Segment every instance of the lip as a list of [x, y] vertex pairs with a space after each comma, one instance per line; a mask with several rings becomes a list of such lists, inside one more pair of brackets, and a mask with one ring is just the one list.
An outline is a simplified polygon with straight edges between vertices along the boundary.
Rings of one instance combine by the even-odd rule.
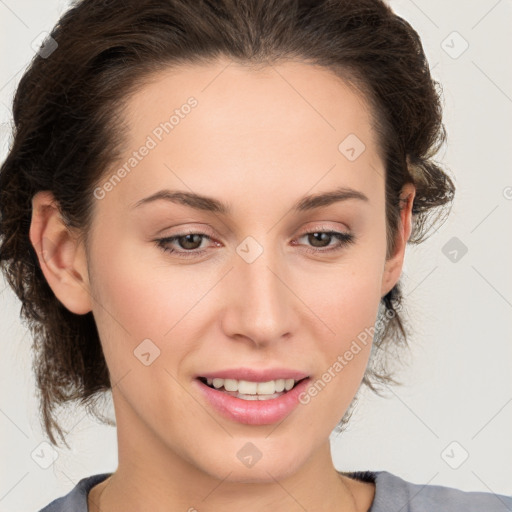
[[[268, 425], [281, 421], [293, 411], [299, 404], [299, 396], [306, 389], [310, 382], [311, 378], [306, 378], [297, 384], [293, 389], [274, 399], [262, 400], [244, 400], [230, 395], [216, 389], [210, 387], [197, 378], [192, 381], [198, 388], [207, 403], [216, 411], [227, 419], [240, 423], [250, 425]], [[215, 373], [216, 377], [221, 373]], [[260, 380], [258, 382], [263, 382], [266, 380]]]
[[257, 370], [253, 368], [242, 367], [240, 368], [227, 369], [214, 372], [198, 374], [196, 377], [230, 379], [252, 381], [250, 382], [265, 382], [280, 379], [293, 379], [297, 381], [301, 380], [309, 376], [309, 374], [296, 370], [283, 368], [278, 368], [261, 370]]

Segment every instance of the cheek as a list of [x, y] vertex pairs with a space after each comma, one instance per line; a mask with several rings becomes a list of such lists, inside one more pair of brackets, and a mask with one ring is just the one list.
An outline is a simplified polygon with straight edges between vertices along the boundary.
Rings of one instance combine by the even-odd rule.
[[[154, 261], [145, 260], [152, 251], [139, 251], [128, 243], [108, 236], [103, 236], [104, 242], [98, 244], [93, 255], [94, 265], [93, 295], [96, 299], [93, 311], [107, 361], [113, 378], [122, 376], [129, 369], [137, 369], [143, 366], [137, 356], [139, 351], [150, 352], [151, 359], [160, 350], [161, 356], [169, 342], [185, 324], [190, 326], [184, 318], [205, 291], [184, 273], [165, 265], [155, 266]], [[173, 357], [179, 361], [181, 347], [173, 344]], [[168, 370], [173, 371], [171, 359]]]
[[326, 269], [323, 274], [316, 273], [314, 277], [309, 277], [302, 287], [307, 303], [311, 304], [317, 314], [331, 329], [340, 341], [351, 339], [374, 324], [380, 300], [382, 273], [384, 257], [381, 261], [375, 258], [366, 258], [362, 253], [358, 253], [345, 259], [342, 264]]
[[[162, 422], [162, 428], [169, 428], [169, 418], [185, 416], [190, 406], [178, 382], [180, 378], [180, 363], [194, 347], [193, 314], [189, 313], [202, 294], [183, 274], [168, 266], [156, 267], [153, 262], [144, 261], [144, 256], [118, 239], [100, 246], [95, 254], [94, 293], [98, 300], [95, 306], [94, 314], [112, 383], [116, 390], [118, 404], [125, 404], [120, 407], [121, 415], [134, 406], [140, 418], [146, 418], [154, 426]], [[169, 403], [171, 395], [174, 399]]]
[[[380, 299], [379, 287], [375, 282], [379, 276], [378, 266], [361, 265], [361, 259], [351, 264], [347, 261], [345, 267], [323, 279], [324, 286], [322, 291], [315, 285], [316, 293], [310, 292], [308, 298], [322, 321], [329, 329], [323, 327], [316, 332], [325, 334], [315, 336], [312, 350], [320, 355], [317, 374], [301, 398], [301, 402], [304, 406], [304, 414], [313, 419], [310, 430], [323, 429], [327, 432], [331, 431], [340, 421], [357, 393], [366, 370], [372, 346], [374, 327]], [[309, 430], [305, 429], [303, 434], [308, 435]]]
[[[337, 362], [333, 371], [342, 372], [345, 380], [352, 382], [356, 385], [362, 377], [366, 367], [372, 344], [373, 333], [380, 299], [379, 288], [375, 283], [376, 277], [368, 272], [363, 275], [354, 273], [344, 277], [337, 288], [331, 290], [329, 301], [323, 310], [328, 312], [328, 322], [335, 334], [335, 342], [330, 342], [325, 351], [328, 355], [327, 368], [331, 368]], [[349, 385], [344, 392], [348, 396], [352, 391]]]
[[357, 389], [366, 369], [371, 350], [375, 323], [381, 298], [380, 294], [384, 256], [384, 238], [382, 244], [367, 247], [348, 257], [337, 267], [328, 268], [323, 275], [316, 274], [314, 278], [309, 278], [303, 286], [305, 301], [328, 328], [322, 329], [325, 335], [316, 338], [316, 348], [322, 355], [322, 365], [325, 372], [323, 382], [337, 381], [330, 388], [334, 400], [347, 406]]
[[185, 271], [181, 268], [166, 263], [166, 257], [162, 250], [148, 242], [140, 243], [127, 236], [115, 238], [114, 230], [108, 230], [97, 237], [102, 241], [97, 243], [93, 256], [95, 263], [95, 285], [102, 306], [110, 307], [112, 316], [129, 331], [147, 337], [151, 335], [162, 337], [184, 313], [201, 291], [201, 283], [193, 279], [193, 271]]

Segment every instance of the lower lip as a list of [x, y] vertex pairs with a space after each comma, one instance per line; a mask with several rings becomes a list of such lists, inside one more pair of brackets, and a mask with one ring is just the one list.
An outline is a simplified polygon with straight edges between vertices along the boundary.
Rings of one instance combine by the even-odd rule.
[[251, 425], [263, 425], [272, 424], [281, 421], [293, 411], [299, 404], [299, 397], [309, 384], [310, 378], [306, 378], [297, 384], [293, 389], [274, 399], [262, 400], [246, 400], [240, 399], [208, 386], [198, 379], [194, 379], [204, 396], [214, 409], [227, 418], [235, 422]]

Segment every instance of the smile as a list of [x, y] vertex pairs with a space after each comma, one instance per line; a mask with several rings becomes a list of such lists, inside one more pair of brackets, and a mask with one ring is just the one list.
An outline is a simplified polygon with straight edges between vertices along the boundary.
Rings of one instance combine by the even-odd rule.
[[245, 400], [262, 400], [275, 399], [294, 388], [300, 380], [290, 379], [281, 379], [271, 380], [264, 382], [258, 382], [243, 380], [215, 378], [206, 378], [202, 377], [201, 381], [210, 387], [226, 393], [237, 398]]
[[281, 421], [287, 416], [300, 404], [299, 397], [309, 384], [311, 378], [307, 377], [297, 381], [293, 379], [279, 379], [263, 382], [257, 382], [229, 379], [199, 377], [193, 380], [194, 384], [198, 386], [203, 399], [207, 407], [212, 409], [219, 414], [232, 421], [250, 425], [260, 425], [271, 424]]

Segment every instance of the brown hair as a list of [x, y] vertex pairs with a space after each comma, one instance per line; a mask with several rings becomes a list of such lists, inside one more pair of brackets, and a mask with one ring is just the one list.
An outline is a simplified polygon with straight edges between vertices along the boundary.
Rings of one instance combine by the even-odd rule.
[[[7, 280], [21, 301], [21, 313], [33, 335], [34, 363], [42, 420], [50, 441], [55, 444], [54, 430], [65, 441], [55, 408], [77, 400], [99, 418], [105, 421], [95, 408], [95, 399], [112, 387], [92, 312], [82, 315], [72, 314], [55, 296], [43, 275], [29, 236], [32, 197], [40, 190], [52, 191], [67, 226], [87, 236], [93, 210], [94, 189], [118, 156], [123, 134], [116, 115], [127, 98], [153, 72], [182, 63], [207, 63], [222, 55], [250, 66], [265, 66], [292, 58], [326, 67], [363, 92], [371, 107], [386, 171], [386, 208], [388, 255], [392, 250], [401, 207], [399, 192], [407, 181], [417, 186], [413, 207], [414, 226], [410, 242], [417, 243], [424, 239], [435, 221], [443, 220], [454, 195], [454, 183], [432, 158], [445, 139], [438, 83], [432, 79], [418, 33], [381, 0], [201, 0], [82, 0], [64, 14], [50, 35], [59, 45], [51, 55], [36, 55], [20, 82], [13, 102], [14, 136], [10, 151], [0, 170], [0, 264]], [[372, 355], [362, 382], [379, 394], [379, 384], [399, 383], [392, 378], [385, 359], [392, 348], [407, 346], [405, 325], [399, 313], [402, 299], [398, 283], [382, 300]], [[348, 420], [346, 414], [338, 427]]]

